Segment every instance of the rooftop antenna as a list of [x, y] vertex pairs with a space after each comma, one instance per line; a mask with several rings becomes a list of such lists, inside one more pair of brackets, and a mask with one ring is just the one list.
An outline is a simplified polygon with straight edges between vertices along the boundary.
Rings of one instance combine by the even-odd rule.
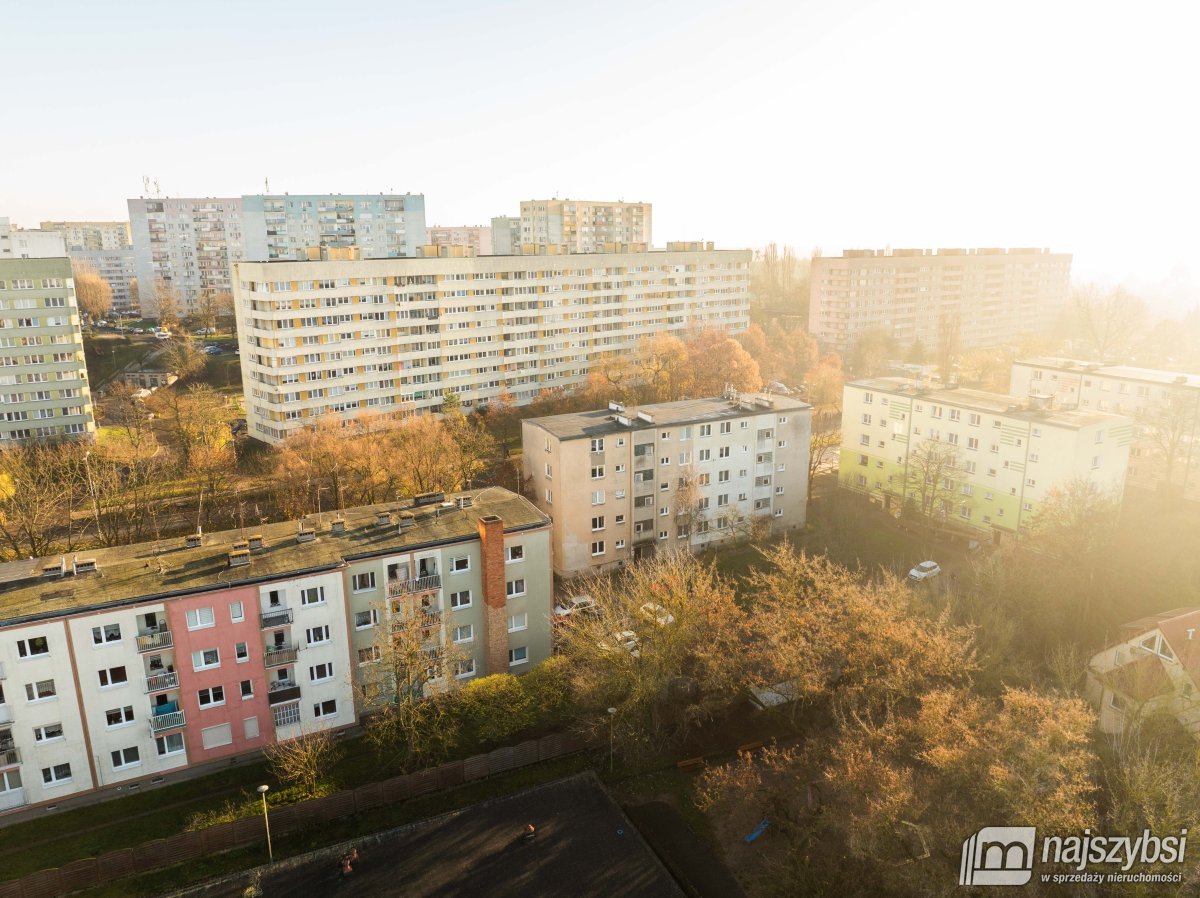
[[161, 191], [159, 179], [157, 177], [153, 179], [153, 187], [154, 193], [152, 194], [156, 197], [161, 197]]
[[270, 194], [269, 183], [269, 177], [264, 177], [264, 192], [267, 196]]
[[150, 178], [148, 175], [144, 175], [142, 179], [143, 181], [143, 196], [148, 196], [150, 193]]

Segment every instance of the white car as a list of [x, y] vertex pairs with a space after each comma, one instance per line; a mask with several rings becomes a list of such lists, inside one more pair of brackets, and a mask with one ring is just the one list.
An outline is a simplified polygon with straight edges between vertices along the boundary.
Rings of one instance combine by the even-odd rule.
[[[640, 657], [640, 640], [636, 633], [629, 630], [617, 632], [613, 634], [616, 646], [628, 651], [631, 656], [635, 658]], [[598, 642], [598, 647], [607, 652], [615, 651], [614, 646], [607, 642]]]
[[556, 618], [568, 617], [576, 613], [583, 613], [588, 614], [593, 613], [598, 609], [593, 598], [587, 595], [576, 595], [564, 599], [554, 607], [554, 614]]
[[924, 561], [909, 571], [908, 578], [911, 581], [922, 581], [930, 579], [937, 576], [941, 573], [941, 569], [937, 562], [933, 561]]
[[662, 606], [654, 603], [645, 603], [639, 609], [639, 613], [648, 620], [662, 626], [666, 626], [674, 623], [675, 619], [673, 615]]

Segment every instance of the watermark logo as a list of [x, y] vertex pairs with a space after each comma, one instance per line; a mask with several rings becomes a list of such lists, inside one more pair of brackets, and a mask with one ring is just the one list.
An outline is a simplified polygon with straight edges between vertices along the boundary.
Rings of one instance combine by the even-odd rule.
[[1036, 832], [1035, 827], [1010, 827], [998, 826], [983, 828], [963, 842], [959, 885], [1022, 885], [1028, 883], [1032, 877], [1035, 850]]

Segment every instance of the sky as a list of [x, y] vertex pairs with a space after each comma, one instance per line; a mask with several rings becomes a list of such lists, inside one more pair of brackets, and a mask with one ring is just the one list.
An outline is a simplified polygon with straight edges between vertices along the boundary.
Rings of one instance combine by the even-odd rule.
[[1075, 254], [1074, 277], [1200, 292], [1199, 54], [1194, 49], [1200, 6], [1186, 2], [875, 0], [534, 2], [447, 3], [238, 0], [9, 4], [0, 36], [8, 83], [0, 142], [0, 213], [27, 227], [43, 219], [125, 219], [127, 198], [143, 194], [143, 176], [155, 177], [166, 196], [227, 196], [264, 191], [298, 193], [408, 191], [425, 194], [428, 224], [482, 224], [532, 198], [623, 199], [654, 203], [654, 241], [705, 239], [726, 247], [777, 243], [834, 254], [851, 247], [1042, 246]]

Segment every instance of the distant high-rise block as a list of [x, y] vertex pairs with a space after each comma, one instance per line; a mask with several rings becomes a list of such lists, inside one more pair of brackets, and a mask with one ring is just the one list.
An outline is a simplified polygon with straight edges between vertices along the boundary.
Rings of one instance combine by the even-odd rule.
[[248, 261], [304, 261], [309, 247], [357, 247], [362, 258], [379, 259], [413, 257], [427, 242], [423, 194], [307, 195], [244, 195], [242, 203], [244, 217], [245, 251], [243, 258]]
[[596, 252], [607, 243], [634, 244], [651, 244], [651, 204], [614, 201], [580, 201], [551, 199], [522, 201], [520, 205], [521, 230], [520, 243], [543, 246], [564, 245], [571, 252]]
[[128, 222], [120, 221], [43, 221], [39, 226], [44, 230], [62, 233], [68, 252], [82, 252], [125, 249], [131, 247], [130, 226]]
[[448, 227], [431, 226], [427, 229], [429, 245], [446, 246], [460, 246], [469, 247], [473, 250], [475, 255], [491, 255], [493, 251], [492, 227], [474, 226]]
[[521, 241], [521, 221], [519, 217], [503, 216], [499, 216], [491, 218], [491, 240], [493, 253], [497, 255], [511, 255], [518, 251]]
[[84, 251], [69, 250], [68, 254], [74, 264], [90, 267], [109, 283], [112, 290], [112, 307], [114, 312], [131, 313], [138, 311], [132, 301], [132, 281], [137, 277], [135, 253], [131, 246], [121, 249], [88, 250]]

